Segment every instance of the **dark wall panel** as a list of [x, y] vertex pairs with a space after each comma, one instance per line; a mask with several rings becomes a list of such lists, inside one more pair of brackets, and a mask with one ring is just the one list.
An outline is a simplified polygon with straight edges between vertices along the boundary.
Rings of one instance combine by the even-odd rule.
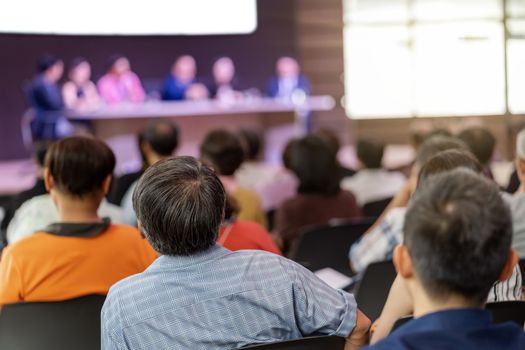
[[294, 2], [279, 0], [258, 0], [258, 29], [250, 35], [142, 37], [92, 37], [70, 36], [6, 35], [0, 35], [0, 160], [14, 159], [28, 156], [21, 142], [20, 119], [25, 107], [24, 100], [20, 91], [21, 83], [26, 79], [30, 79], [34, 73], [36, 59], [44, 53], [52, 53], [62, 57], [67, 62], [77, 56], [84, 56], [92, 62], [94, 78], [98, 78], [103, 73], [105, 62], [108, 56], [114, 53], [122, 53], [129, 57], [134, 71], [144, 80], [162, 78], [167, 72], [174, 59], [181, 54], [193, 54], [198, 62], [199, 76], [208, 77], [213, 60], [220, 55], [228, 55], [236, 62], [241, 88], [255, 87], [264, 90], [268, 78], [272, 74], [275, 59], [283, 54], [296, 55], [294, 12]]

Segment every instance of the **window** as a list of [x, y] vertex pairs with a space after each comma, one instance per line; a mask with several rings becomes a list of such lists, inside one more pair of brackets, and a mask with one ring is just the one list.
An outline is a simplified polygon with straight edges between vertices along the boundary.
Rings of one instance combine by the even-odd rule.
[[[510, 112], [525, 111], [525, 91], [525, 70], [520, 63], [525, 61], [525, 0], [509, 0], [505, 11], [501, 0], [345, 0], [345, 106], [349, 117], [359, 119], [397, 117], [428, 117], [472, 115], [497, 115], [506, 113], [507, 97]], [[521, 32], [505, 42], [505, 24], [512, 28], [513, 19], [506, 20], [507, 13], [513, 13], [516, 17], [523, 16], [523, 22], [515, 22], [516, 30]], [[509, 80], [505, 76], [505, 60], [506, 48]]]

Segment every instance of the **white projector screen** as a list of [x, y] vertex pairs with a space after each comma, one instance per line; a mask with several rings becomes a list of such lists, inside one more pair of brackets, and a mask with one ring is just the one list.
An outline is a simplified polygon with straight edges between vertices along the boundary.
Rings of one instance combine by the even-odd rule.
[[225, 34], [249, 34], [257, 28], [257, 13], [256, 0], [129, 0], [91, 0], [83, 2], [58, 0], [17, 0], [13, 1], [0, 1], [0, 33], [41, 34], [76, 35], [202, 35]]

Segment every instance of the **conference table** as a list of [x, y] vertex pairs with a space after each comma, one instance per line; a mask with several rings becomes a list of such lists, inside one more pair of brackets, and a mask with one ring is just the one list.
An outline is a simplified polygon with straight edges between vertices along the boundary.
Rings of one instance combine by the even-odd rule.
[[125, 172], [129, 168], [133, 168], [140, 159], [136, 145], [136, 136], [144, 127], [149, 120], [163, 118], [174, 120], [180, 129], [180, 146], [177, 153], [187, 155], [197, 156], [200, 143], [208, 132], [213, 129], [222, 128], [233, 130], [241, 128], [254, 128], [263, 132], [265, 143], [264, 153], [266, 159], [271, 162], [279, 162], [282, 150], [290, 138], [304, 134], [304, 119], [310, 112], [323, 111], [328, 111], [334, 108], [335, 102], [331, 96], [316, 96], [302, 97], [294, 101], [270, 98], [247, 98], [242, 100], [225, 102], [217, 100], [189, 101], [176, 101], [172, 102], [158, 101], [150, 101], [140, 104], [124, 104], [103, 106], [95, 110], [87, 112], [68, 112], [67, 117], [71, 120], [80, 120], [89, 121], [92, 126], [96, 136], [107, 141], [116, 153], [118, 166], [123, 167]]

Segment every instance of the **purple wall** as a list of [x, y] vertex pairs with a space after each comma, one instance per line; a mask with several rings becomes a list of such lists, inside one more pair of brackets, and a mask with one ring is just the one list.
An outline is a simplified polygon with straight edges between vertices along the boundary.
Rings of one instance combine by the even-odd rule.
[[198, 62], [199, 76], [208, 77], [213, 59], [221, 55], [228, 55], [235, 61], [242, 88], [255, 87], [264, 90], [268, 79], [273, 73], [274, 61], [281, 55], [295, 55], [294, 2], [279, 0], [259, 0], [258, 5], [258, 29], [251, 35], [213, 36], [128, 37], [39, 36], [35, 35], [0, 35], [0, 114], [0, 160], [16, 159], [26, 157], [27, 153], [22, 144], [20, 129], [20, 118], [25, 108], [25, 104], [20, 88], [22, 81], [31, 78], [34, 73], [36, 59], [44, 53], [52, 53], [63, 58], [66, 63], [76, 56], [83, 56], [92, 62], [94, 79], [102, 75], [107, 57], [114, 53], [122, 53], [129, 57], [134, 71], [144, 80], [162, 78], [168, 71], [170, 66], [176, 57], [182, 54], [193, 54]]

